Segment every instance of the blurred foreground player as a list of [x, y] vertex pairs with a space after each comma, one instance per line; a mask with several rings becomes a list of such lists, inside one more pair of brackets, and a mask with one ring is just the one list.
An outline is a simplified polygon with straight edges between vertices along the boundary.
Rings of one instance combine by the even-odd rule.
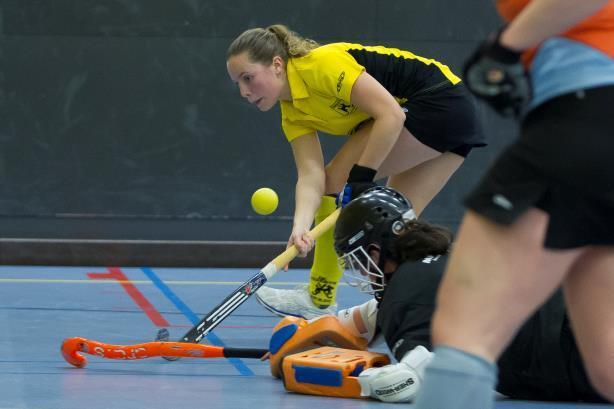
[[[435, 356], [427, 368], [423, 387], [417, 401], [417, 409], [491, 408], [493, 403], [490, 391], [497, 379], [495, 364], [520, 327], [557, 289], [562, 287], [574, 335], [592, 385], [608, 400], [614, 401], [614, 209], [614, 114], [614, 0], [503, 0], [498, 2], [499, 11], [509, 24], [478, 48], [465, 67], [465, 80], [468, 87], [500, 113], [524, 113], [520, 135], [500, 156], [466, 201], [468, 209], [464, 217], [440, 287], [432, 331]], [[523, 69], [529, 70], [532, 93], [531, 99]]]

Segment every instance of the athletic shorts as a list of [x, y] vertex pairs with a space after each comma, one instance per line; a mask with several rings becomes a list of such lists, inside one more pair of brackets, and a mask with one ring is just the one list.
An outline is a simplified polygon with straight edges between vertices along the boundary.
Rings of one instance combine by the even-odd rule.
[[587, 245], [614, 245], [614, 154], [614, 86], [609, 86], [575, 92], [551, 100], [533, 110], [523, 122], [519, 139], [504, 151], [465, 202], [468, 208], [491, 220], [501, 224], [511, 224], [528, 209], [534, 207], [541, 209], [549, 214], [549, 223], [544, 247], [561, 249], [581, 247]]
[[462, 83], [430, 92], [420, 93], [407, 98], [409, 100], [401, 106], [406, 113], [405, 127], [422, 143], [440, 152], [450, 151], [466, 157], [473, 147], [482, 147], [486, 145], [483, 133], [473, 97]]

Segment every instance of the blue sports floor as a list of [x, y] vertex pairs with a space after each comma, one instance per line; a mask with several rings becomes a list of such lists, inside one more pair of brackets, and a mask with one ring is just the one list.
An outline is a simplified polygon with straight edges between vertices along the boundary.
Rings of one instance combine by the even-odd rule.
[[[259, 268], [247, 269], [82, 268], [66, 267], [20, 267], [2, 266], [0, 270], [0, 409], [83, 409], [270, 408], [306, 409], [316, 407], [355, 408], [394, 407], [377, 401], [330, 398], [286, 393], [281, 382], [270, 376], [267, 362], [251, 359], [185, 359], [171, 363], [159, 358], [130, 361], [107, 360], [89, 355], [87, 368], [77, 369], [65, 362], [59, 351], [64, 338], [79, 336], [108, 343], [131, 344], [153, 340], [159, 327], [169, 327], [172, 340], [180, 337], [201, 317], [233, 290], [257, 272]], [[266, 348], [273, 327], [279, 320], [250, 299], [208, 336], [208, 343], [236, 347]], [[600, 408], [613, 406], [513, 401], [497, 401], [496, 408]], [[307, 279], [305, 269], [279, 273], [271, 282], [275, 286], [291, 288]], [[340, 308], [363, 302], [367, 298], [343, 284], [339, 290]]]

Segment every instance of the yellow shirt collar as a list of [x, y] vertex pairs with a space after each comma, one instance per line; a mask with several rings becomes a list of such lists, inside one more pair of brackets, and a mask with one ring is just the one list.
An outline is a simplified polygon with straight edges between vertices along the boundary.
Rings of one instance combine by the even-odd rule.
[[291, 94], [293, 100], [297, 99], [308, 98], [309, 96], [309, 92], [305, 83], [299, 74], [294, 64], [293, 59], [289, 59], [289, 60], [286, 66], [287, 76]]

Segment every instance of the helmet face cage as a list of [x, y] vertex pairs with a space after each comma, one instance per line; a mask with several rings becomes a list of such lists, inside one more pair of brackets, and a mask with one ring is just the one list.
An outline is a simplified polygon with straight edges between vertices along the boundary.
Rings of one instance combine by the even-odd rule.
[[[334, 235], [336, 252], [340, 255], [339, 260], [344, 271], [344, 279], [349, 285], [357, 288], [362, 292], [372, 294], [377, 298], [383, 294], [386, 278], [383, 272], [383, 265], [388, 251], [387, 246], [398, 236], [406, 232], [408, 222], [417, 218], [411, 204], [402, 194], [388, 187], [379, 186], [368, 190], [352, 201], [342, 210], [336, 225]], [[368, 254], [367, 250], [372, 244], [380, 248], [380, 265], [374, 262]]]
[[384, 278], [384, 274], [374, 261], [371, 258], [362, 246], [360, 246], [343, 255], [338, 258], [340, 264], [344, 270], [343, 274], [344, 280], [349, 285], [356, 288], [361, 292], [374, 295], [383, 292], [385, 284]]

